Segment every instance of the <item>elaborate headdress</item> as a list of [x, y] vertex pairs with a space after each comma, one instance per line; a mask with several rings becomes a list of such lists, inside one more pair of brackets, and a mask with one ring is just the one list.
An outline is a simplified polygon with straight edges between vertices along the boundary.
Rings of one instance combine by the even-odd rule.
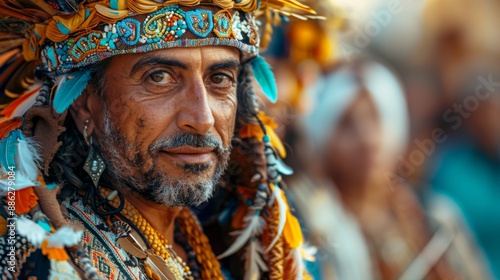
[[[90, 66], [114, 55], [145, 52], [161, 49], [214, 45], [235, 47], [241, 51], [242, 61], [249, 62], [256, 78], [271, 101], [277, 98], [276, 87], [269, 66], [258, 54], [260, 42], [269, 40], [273, 25], [285, 16], [314, 17], [314, 11], [296, 0], [99, 0], [0, 0], [0, 115], [6, 119], [0, 126], [0, 189], [2, 197], [12, 190], [16, 192], [16, 208], [11, 215], [23, 215], [28, 213], [56, 239], [66, 234], [72, 237], [58, 246], [72, 246], [78, 243], [79, 237], [64, 230], [64, 221], [56, 200], [56, 182], [50, 182], [51, 163], [64, 141], [66, 112], [75, 99], [79, 97], [91, 78]], [[280, 162], [285, 150], [273, 131], [275, 123], [255, 108], [248, 108], [253, 118], [240, 121], [234, 143], [236, 158], [246, 157], [248, 150], [255, 155], [254, 165], [250, 175], [252, 186], [237, 186], [227, 191], [238, 197], [236, 207], [223, 206], [219, 216], [229, 217], [233, 229], [239, 230], [233, 244], [220, 257], [226, 257], [245, 247], [246, 276], [255, 279], [264, 271], [268, 271], [271, 279], [293, 278], [303, 274], [302, 253], [302, 234], [297, 220], [291, 213], [281, 187], [281, 175], [292, 172]], [[263, 15], [264, 28], [261, 37], [256, 19]], [[268, 260], [266, 265], [262, 260], [263, 255]], [[255, 102], [249, 102], [247, 106], [254, 106]]]

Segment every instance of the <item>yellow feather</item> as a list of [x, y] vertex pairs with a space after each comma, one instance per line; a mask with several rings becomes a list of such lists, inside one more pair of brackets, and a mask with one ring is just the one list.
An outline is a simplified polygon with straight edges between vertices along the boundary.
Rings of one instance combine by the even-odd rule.
[[266, 127], [267, 133], [270, 138], [271, 145], [275, 148], [281, 158], [285, 158], [286, 156], [286, 151], [284, 146], [278, 135], [276, 133], [271, 127], [267, 126]]
[[312, 9], [306, 5], [303, 4], [298, 1], [294, 0], [269, 0], [266, 5], [269, 7], [280, 10], [281, 9], [285, 8], [289, 8], [309, 13], [313, 14], [317, 13]]
[[[292, 250], [298, 248], [303, 242], [303, 237], [301, 228], [297, 218], [290, 212], [289, 208], [288, 206], [286, 221], [283, 231], [283, 235], [285, 239], [285, 241]], [[282, 196], [283, 198], [286, 202], [288, 205], [288, 202], [283, 192], [282, 191]]]

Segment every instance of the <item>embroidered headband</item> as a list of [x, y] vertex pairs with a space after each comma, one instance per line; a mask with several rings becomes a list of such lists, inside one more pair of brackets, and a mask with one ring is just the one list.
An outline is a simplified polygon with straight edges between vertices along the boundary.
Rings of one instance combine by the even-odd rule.
[[[45, 71], [52, 76], [64, 74], [74, 69], [86, 66], [118, 54], [146, 52], [161, 49], [179, 47], [192, 47], [212, 45], [237, 47], [242, 53], [243, 58], [247, 60], [258, 55], [259, 36], [254, 17], [251, 13], [240, 12], [233, 9], [222, 9], [212, 6], [190, 7], [174, 5], [161, 8], [153, 13], [137, 15], [125, 18], [114, 23], [101, 23], [91, 30], [84, 30], [71, 35], [59, 42], [51, 42], [42, 48], [41, 55]], [[65, 25], [59, 24], [59, 31], [65, 30]]]

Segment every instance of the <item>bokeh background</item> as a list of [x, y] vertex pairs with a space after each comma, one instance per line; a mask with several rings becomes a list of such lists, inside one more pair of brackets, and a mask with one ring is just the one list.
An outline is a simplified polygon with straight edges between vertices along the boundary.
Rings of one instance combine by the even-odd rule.
[[500, 36], [497, 30], [500, 25], [500, 2], [488, 0], [323, 0], [308, 2], [326, 19], [322, 21], [292, 20], [276, 31], [265, 55], [275, 72], [279, 90], [279, 101], [273, 104], [262, 101], [279, 126], [277, 131], [287, 142], [287, 162], [296, 171], [287, 181], [296, 213], [300, 218], [309, 245], [317, 248], [317, 262], [308, 268], [317, 279], [500, 279], [500, 77], [499, 72]]

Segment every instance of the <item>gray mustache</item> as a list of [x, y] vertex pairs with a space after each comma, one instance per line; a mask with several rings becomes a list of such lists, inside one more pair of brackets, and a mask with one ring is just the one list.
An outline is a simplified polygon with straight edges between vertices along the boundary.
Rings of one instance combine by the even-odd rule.
[[217, 155], [229, 154], [231, 148], [223, 146], [222, 140], [216, 137], [209, 133], [203, 135], [186, 132], [183, 132], [166, 139], [157, 141], [152, 144], [149, 149], [150, 153], [155, 153], [162, 149], [170, 149], [185, 146], [190, 146], [198, 148], [214, 148]]

